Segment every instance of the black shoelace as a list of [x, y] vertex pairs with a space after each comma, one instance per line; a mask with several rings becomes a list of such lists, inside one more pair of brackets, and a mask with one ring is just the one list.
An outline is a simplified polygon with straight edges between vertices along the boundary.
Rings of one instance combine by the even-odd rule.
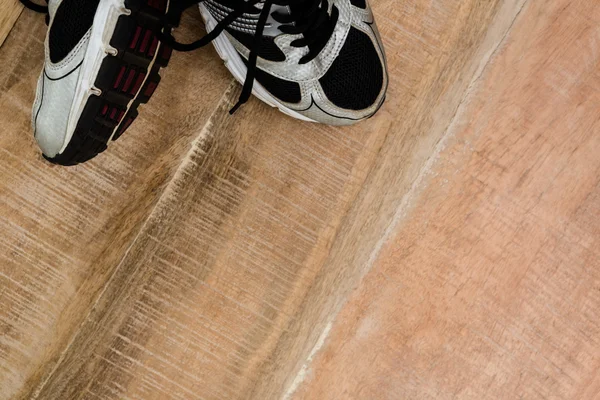
[[[308, 63], [316, 57], [328, 42], [334, 30], [339, 14], [338, 9], [333, 5], [330, 15], [328, 0], [239, 0], [238, 6], [216, 25], [212, 31], [193, 43], [186, 44], [178, 42], [170, 33], [164, 33], [162, 28], [157, 34], [161, 41], [175, 50], [182, 51], [192, 51], [204, 46], [216, 38], [230, 25], [245, 13], [256, 12], [259, 8], [260, 13], [248, 59], [246, 76], [238, 102], [231, 110], [232, 115], [242, 105], [247, 102], [251, 96], [257, 68], [257, 60], [261, 45], [261, 40], [270, 14], [280, 25], [279, 30], [284, 33], [303, 36], [291, 42], [291, 46], [299, 48], [308, 47], [308, 53], [300, 59], [299, 64]], [[177, 24], [183, 12], [191, 6], [198, 4], [199, 0], [174, 0], [163, 22], [165, 28]], [[48, 8], [35, 3], [30, 0], [19, 0], [27, 7], [37, 12], [48, 13]], [[287, 6], [291, 13], [285, 14], [270, 11], [273, 5]], [[259, 3], [263, 4], [260, 11]]]
[[[47, 13], [48, 11], [48, 7], [46, 6], [40, 5], [30, 0], [20, 0], [26, 7], [40, 13]], [[48, 0], [45, 0], [46, 4], [48, 3]]]
[[26, 7], [36, 12], [46, 14], [46, 23], [48, 26], [49, 22], [48, 7], [47, 5], [49, 0], [44, 0], [46, 4], [45, 6], [43, 5], [38, 4], [30, 0], [20, 0], [21, 3]]

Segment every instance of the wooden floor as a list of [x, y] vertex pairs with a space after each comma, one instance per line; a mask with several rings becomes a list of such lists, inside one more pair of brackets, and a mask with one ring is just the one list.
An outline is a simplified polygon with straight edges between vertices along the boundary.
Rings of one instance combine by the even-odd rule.
[[[34, 144], [29, 125], [30, 109], [43, 56], [44, 17], [24, 10], [0, 49], [0, 274], [0, 399], [575, 399], [600, 399], [600, 2], [580, 0], [374, 0], [373, 5], [387, 52], [390, 76], [388, 101], [377, 117], [351, 128], [333, 128], [291, 120], [254, 99], [232, 117], [227, 113], [240, 91], [212, 48], [175, 55], [157, 92], [128, 133], [93, 162], [70, 169], [44, 163]], [[185, 41], [204, 34], [197, 10], [187, 13], [178, 34]]]

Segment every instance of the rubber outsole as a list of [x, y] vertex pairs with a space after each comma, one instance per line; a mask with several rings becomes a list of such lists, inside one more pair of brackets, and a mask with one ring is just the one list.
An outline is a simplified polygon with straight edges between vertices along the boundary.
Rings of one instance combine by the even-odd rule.
[[132, 13], [120, 16], [110, 42], [111, 46], [117, 50], [117, 54], [105, 56], [93, 86], [101, 90], [100, 96], [93, 95], [88, 98], [73, 135], [66, 149], [60, 154], [52, 158], [44, 156], [51, 163], [67, 166], [77, 165], [93, 158], [105, 150], [111, 140], [116, 140], [130, 127], [137, 117], [139, 105], [149, 101], [161, 80], [159, 70], [167, 66], [173, 50], [160, 42], [153, 32], [162, 27], [161, 22], [168, 9], [168, 0], [125, 0], [125, 5]]

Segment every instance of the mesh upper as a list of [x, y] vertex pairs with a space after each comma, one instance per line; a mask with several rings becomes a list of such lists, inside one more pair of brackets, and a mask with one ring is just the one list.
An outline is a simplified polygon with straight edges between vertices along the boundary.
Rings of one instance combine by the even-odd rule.
[[[301, 100], [301, 89], [298, 83], [285, 80], [275, 77], [257, 67], [255, 74], [255, 80], [258, 82], [273, 95], [284, 102], [293, 103], [299, 103]], [[244, 63], [248, 65], [246, 60], [240, 55]]]
[[92, 27], [95, 14], [100, 0], [64, 0], [59, 7], [53, 19], [52, 25], [49, 34], [49, 45], [50, 59], [53, 63], [57, 63], [64, 59], [81, 40], [88, 30]]
[[382, 64], [374, 45], [368, 35], [355, 28], [351, 28], [346, 41], [338, 56], [327, 72], [319, 81], [328, 99], [338, 107], [353, 110], [363, 110], [374, 104], [380, 94], [384, 80], [384, 73]]
[[[282, 50], [274, 43], [274, 38], [267, 36], [262, 36], [260, 50], [258, 55], [262, 58], [268, 60], [278, 62], [285, 61], [286, 57]], [[251, 50], [254, 40], [254, 35], [242, 32], [232, 29], [226, 29], [228, 33], [236, 39], [247, 48]]]
[[366, 0], [350, 0], [352, 5], [359, 8], [364, 9], [366, 9]]

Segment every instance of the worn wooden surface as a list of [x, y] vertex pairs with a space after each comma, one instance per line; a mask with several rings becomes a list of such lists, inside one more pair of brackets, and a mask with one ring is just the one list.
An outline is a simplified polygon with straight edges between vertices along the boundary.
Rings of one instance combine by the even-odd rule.
[[295, 399], [600, 399], [600, 126], [600, 85], [598, 43], [600, 32], [600, 3], [559, 0], [551, 2], [530, 0], [481, 78], [474, 84], [448, 135], [446, 148], [420, 183], [421, 189], [399, 214], [397, 223], [369, 273], [343, 309], [298, 386]]
[[[177, 55], [170, 67], [177, 79], [165, 79], [155, 96], [157, 100], [144, 107], [144, 116], [132, 132], [119, 140], [106, 154], [89, 164], [72, 168], [58, 168], [45, 163], [35, 146], [30, 127], [30, 109], [43, 57], [43, 40], [46, 29], [43, 16], [24, 11], [0, 52], [0, 63], [6, 67], [0, 70], [0, 108], [3, 114], [0, 129], [0, 267], [0, 330], [0, 398], [12, 398], [21, 392], [25, 398], [52, 369], [117, 267], [188, 150], [231, 83], [230, 77], [209, 49]], [[179, 31], [183, 41], [204, 34], [196, 13], [190, 13]], [[204, 107], [197, 107], [197, 99], [202, 99]]]
[[[94, 162], [69, 169], [48, 166], [37, 153], [29, 129], [29, 109], [42, 56], [43, 17], [24, 12], [0, 52], [0, 117], [0, 224], [0, 398], [78, 399], [481, 398], [594, 398], [600, 385], [593, 374], [598, 362], [597, 290], [600, 150], [596, 131], [598, 6], [591, 2], [559, 0], [550, 7], [540, 0], [394, 0], [373, 1], [388, 55], [391, 85], [387, 103], [377, 117], [351, 128], [333, 128], [293, 121], [254, 99], [231, 118], [227, 113], [239, 90], [211, 48], [175, 56], [159, 89], [130, 132]], [[187, 14], [179, 33], [184, 40], [203, 34], [196, 10]]]
[[20, 14], [23, 8], [23, 7], [18, 0], [0, 0], [0, 46], [1, 46], [9, 33]]

